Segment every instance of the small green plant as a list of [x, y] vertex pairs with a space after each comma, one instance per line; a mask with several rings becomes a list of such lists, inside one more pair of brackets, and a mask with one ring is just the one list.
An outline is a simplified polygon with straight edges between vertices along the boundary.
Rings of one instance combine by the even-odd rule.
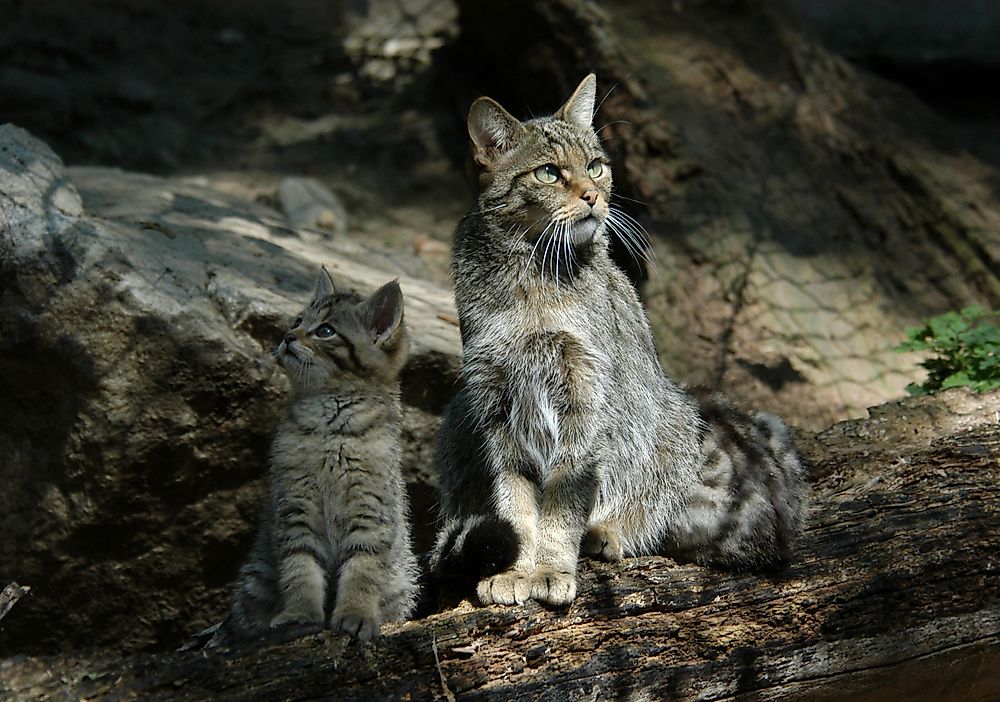
[[906, 329], [907, 339], [893, 350], [900, 351], [929, 351], [934, 354], [920, 364], [928, 371], [928, 379], [921, 384], [911, 383], [906, 390], [912, 395], [923, 395], [951, 387], [968, 386], [976, 392], [983, 392], [1000, 387], [1000, 327], [998, 323], [998, 314], [973, 305], [958, 312], [950, 312], [928, 320], [925, 326]]

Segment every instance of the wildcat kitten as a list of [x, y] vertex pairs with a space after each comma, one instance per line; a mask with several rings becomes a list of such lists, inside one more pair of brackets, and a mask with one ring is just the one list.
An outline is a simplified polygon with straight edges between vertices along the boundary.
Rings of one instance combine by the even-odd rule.
[[768, 413], [741, 413], [716, 393], [683, 390], [666, 377], [658, 361], [649, 324], [633, 286], [608, 257], [611, 232], [633, 246], [640, 231], [608, 203], [613, 189], [608, 159], [592, 126], [597, 79], [589, 74], [555, 115], [521, 123], [490, 98], [480, 98], [471, 105], [468, 122], [475, 162], [480, 169], [478, 206], [460, 222], [455, 234], [452, 267], [463, 346], [463, 387], [445, 412], [436, 459], [440, 480], [442, 526], [431, 561], [437, 577], [475, 572], [480, 602], [510, 604], [532, 598], [559, 606], [575, 599], [578, 552], [615, 561], [624, 556], [661, 553], [734, 568], [773, 566], [789, 559], [802, 527], [805, 489], [802, 469], [783, 422]]
[[401, 471], [401, 413], [399, 375], [405, 363], [410, 340], [403, 320], [403, 297], [397, 281], [387, 283], [366, 300], [352, 293], [339, 293], [325, 268], [319, 276], [313, 298], [274, 352], [291, 379], [295, 395], [272, 446], [268, 499], [253, 549], [237, 580], [231, 612], [214, 641], [247, 636], [289, 623], [323, 625], [332, 598], [329, 626], [366, 641], [378, 634], [381, 623], [407, 619], [415, 606], [417, 565], [410, 546], [407, 498]]

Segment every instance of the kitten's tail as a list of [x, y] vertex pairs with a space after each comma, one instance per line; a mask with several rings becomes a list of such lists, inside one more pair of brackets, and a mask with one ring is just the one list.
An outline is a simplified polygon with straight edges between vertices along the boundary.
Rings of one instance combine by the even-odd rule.
[[439, 580], [465, 580], [476, 581], [509, 569], [517, 558], [520, 546], [520, 540], [511, 522], [493, 515], [474, 515], [469, 517], [448, 519], [439, 533], [436, 544], [431, 554], [431, 570], [433, 577]]

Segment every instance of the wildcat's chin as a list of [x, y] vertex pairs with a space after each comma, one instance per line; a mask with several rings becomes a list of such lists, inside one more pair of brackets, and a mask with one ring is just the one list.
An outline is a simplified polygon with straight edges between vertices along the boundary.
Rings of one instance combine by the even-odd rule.
[[589, 244], [603, 227], [603, 221], [592, 215], [590, 215], [571, 224], [566, 231], [566, 236], [572, 245], [577, 246]]
[[280, 364], [288, 371], [295, 371], [302, 366], [309, 365], [312, 358], [313, 354], [298, 344], [289, 344], [283, 341], [275, 351], [275, 356]]

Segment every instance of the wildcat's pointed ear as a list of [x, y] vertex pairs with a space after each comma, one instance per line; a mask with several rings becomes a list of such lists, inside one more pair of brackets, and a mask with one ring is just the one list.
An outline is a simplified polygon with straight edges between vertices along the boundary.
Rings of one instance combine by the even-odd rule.
[[380, 288], [362, 304], [364, 321], [371, 335], [374, 344], [380, 347], [390, 346], [403, 319], [403, 295], [397, 279], [393, 280]]
[[495, 101], [487, 97], [480, 97], [471, 105], [468, 117], [468, 129], [473, 147], [473, 155], [476, 162], [483, 166], [488, 166], [494, 162], [498, 156], [513, 148], [525, 130], [525, 126]]
[[319, 300], [334, 295], [336, 291], [332, 278], [326, 268], [322, 265], [321, 271], [318, 277], [314, 291], [314, 300]]
[[596, 90], [597, 84], [595, 74], [591, 73], [584, 78], [571, 96], [556, 114], [557, 118], [581, 128], [589, 128], [592, 124], [596, 100]]

